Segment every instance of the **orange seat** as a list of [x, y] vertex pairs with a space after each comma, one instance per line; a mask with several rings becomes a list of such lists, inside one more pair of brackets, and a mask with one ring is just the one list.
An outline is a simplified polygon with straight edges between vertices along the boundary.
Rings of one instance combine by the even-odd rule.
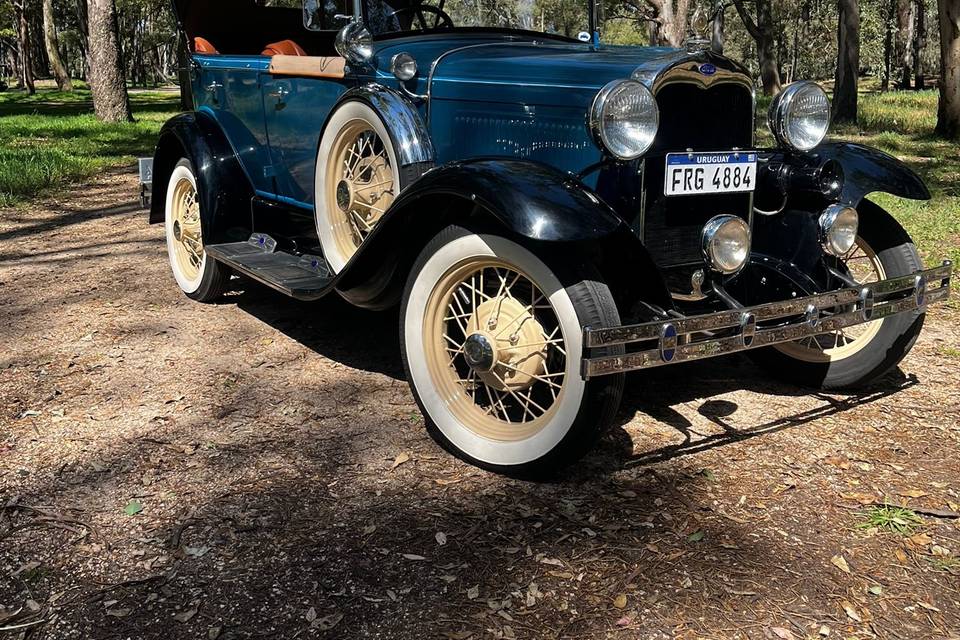
[[194, 37], [194, 52], [202, 54], [219, 54], [219, 52], [207, 39], [200, 37]]
[[298, 44], [291, 40], [285, 40], [267, 45], [262, 54], [265, 56], [283, 55], [302, 56], [309, 56]]

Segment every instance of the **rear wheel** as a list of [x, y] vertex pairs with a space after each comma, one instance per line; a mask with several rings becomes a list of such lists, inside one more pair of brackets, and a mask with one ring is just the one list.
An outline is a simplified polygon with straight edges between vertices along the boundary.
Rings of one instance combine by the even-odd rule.
[[[803, 385], [831, 389], [857, 388], [879, 377], [898, 364], [911, 349], [923, 325], [924, 313], [912, 311], [757, 351], [751, 353], [759, 363], [780, 377]], [[838, 260], [837, 267], [862, 284], [911, 274], [921, 269], [922, 263], [914, 245], [906, 232], [889, 213], [865, 200], [860, 207], [860, 230], [854, 246], [848, 254]]]
[[584, 381], [580, 374], [583, 326], [613, 326], [620, 321], [609, 290], [586, 264], [554, 269], [529, 250], [502, 236], [475, 233], [451, 226], [439, 234], [422, 252], [408, 280], [401, 315], [404, 362], [414, 395], [425, 415], [430, 433], [441, 445], [461, 458], [485, 468], [514, 475], [544, 475], [582, 456], [616, 415], [622, 393], [623, 375]]
[[183, 292], [192, 299], [203, 302], [214, 300], [222, 295], [229, 282], [229, 269], [207, 257], [204, 247], [201, 219], [200, 199], [194, 170], [191, 162], [184, 158], [177, 163], [168, 182], [165, 205], [165, 227], [168, 256], [175, 279]]

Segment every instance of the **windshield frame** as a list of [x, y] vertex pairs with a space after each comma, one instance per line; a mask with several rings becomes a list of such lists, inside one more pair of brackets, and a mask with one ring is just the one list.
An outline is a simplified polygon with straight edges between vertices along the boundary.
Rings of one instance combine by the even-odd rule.
[[[588, 44], [578, 38], [556, 33], [507, 27], [483, 26], [471, 26], [455, 27], [451, 29], [443, 28], [389, 31], [381, 33], [372, 33], [374, 41], [423, 36], [432, 38], [438, 36], [495, 35], [513, 36], [534, 39], [540, 38], [567, 43]], [[387, 3], [383, 0], [354, 0], [354, 17], [364, 24], [369, 31], [369, 23], [367, 13], [367, 5], [369, 1]], [[596, 22], [595, 17], [597, 4], [596, 0], [588, 0], [588, 16], [590, 32], [596, 42]], [[418, 1], [412, 0], [411, 5]]]

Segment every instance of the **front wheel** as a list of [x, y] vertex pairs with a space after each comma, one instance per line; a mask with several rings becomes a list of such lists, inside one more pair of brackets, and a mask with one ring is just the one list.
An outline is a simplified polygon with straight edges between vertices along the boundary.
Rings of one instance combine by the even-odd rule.
[[580, 373], [583, 326], [603, 327], [619, 324], [619, 316], [610, 292], [588, 265], [566, 259], [563, 267], [553, 268], [532, 252], [503, 236], [473, 233], [460, 227], [448, 227], [430, 242], [417, 259], [407, 284], [401, 314], [401, 341], [404, 363], [414, 396], [425, 416], [429, 432], [445, 449], [478, 466], [515, 476], [543, 476], [582, 456], [617, 414], [623, 388], [623, 375], [584, 381]]
[[[781, 378], [806, 386], [837, 390], [861, 387], [881, 376], [900, 362], [912, 348], [922, 328], [925, 314], [916, 310], [777, 346], [750, 353], [757, 362]], [[861, 284], [908, 275], [922, 269], [922, 262], [908, 234], [890, 214], [871, 202], [865, 200], [860, 207], [860, 229], [854, 246], [848, 254], [838, 259], [836, 266]]]

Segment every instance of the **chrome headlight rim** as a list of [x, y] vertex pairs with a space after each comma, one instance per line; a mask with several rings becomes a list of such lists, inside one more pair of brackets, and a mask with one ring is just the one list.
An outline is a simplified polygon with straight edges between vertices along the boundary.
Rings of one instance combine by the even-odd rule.
[[408, 81], [414, 78], [418, 72], [418, 66], [414, 57], [409, 52], [400, 52], [391, 57], [390, 64], [390, 71], [396, 79], [402, 82]]
[[[590, 109], [588, 119], [588, 128], [595, 143], [605, 152], [617, 159], [623, 161], [631, 161], [640, 158], [652, 147], [660, 127], [660, 113], [655, 97], [648, 87], [641, 82], [631, 79], [618, 79], [608, 83], [596, 94]], [[603, 126], [603, 117], [611, 96], [621, 87], [631, 87], [646, 93], [649, 97], [654, 116], [654, 122], [653, 133], [648, 144], [644, 147], [631, 154], [618, 153], [608, 139], [607, 132]]]
[[[856, 209], [848, 205], [834, 204], [825, 209], [819, 219], [819, 230], [821, 246], [825, 253], [837, 257], [842, 257], [849, 253], [855, 245], [859, 229], [859, 215]], [[840, 231], [844, 231], [844, 236], [838, 235]], [[851, 225], [853, 229], [852, 233], [849, 232]]]
[[[773, 99], [768, 112], [768, 126], [779, 145], [796, 151], [807, 152], [819, 146], [827, 136], [832, 118], [832, 111], [829, 99], [825, 90], [816, 82], [805, 80], [794, 82], [788, 85]], [[800, 144], [790, 138], [787, 121], [792, 104], [804, 91], [813, 90], [822, 94], [826, 104], [825, 124], [823, 133], [815, 144]]]
[[[721, 214], [710, 219], [703, 228], [701, 235], [701, 249], [704, 260], [711, 270], [722, 275], [733, 275], [739, 272], [748, 264], [749, 260], [752, 239], [749, 225], [744, 219], [738, 216], [727, 214]], [[721, 260], [719, 252], [719, 234], [729, 225], [735, 227], [741, 234], [746, 248], [742, 259], [737, 263]]]

